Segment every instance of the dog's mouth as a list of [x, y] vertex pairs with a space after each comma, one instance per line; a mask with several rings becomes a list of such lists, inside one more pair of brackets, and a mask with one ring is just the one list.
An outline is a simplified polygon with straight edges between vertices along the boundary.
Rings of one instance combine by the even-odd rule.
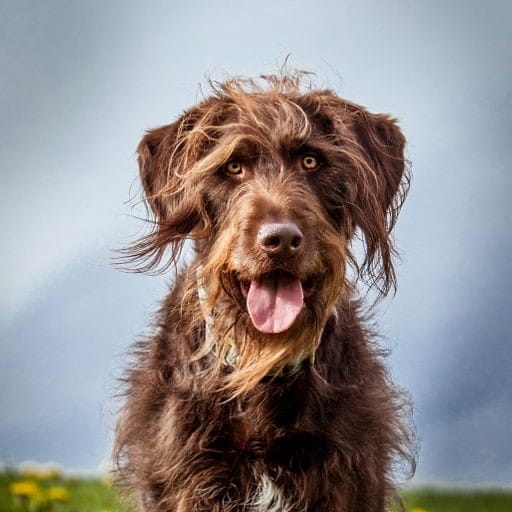
[[252, 279], [239, 279], [240, 290], [246, 302], [247, 311], [255, 328], [264, 333], [281, 333], [290, 328], [296, 320], [304, 306], [304, 299], [310, 297], [313, 292], [314, 278], [302, 280], [297, 276], [283, 270], [276, 270], [256, 276]]

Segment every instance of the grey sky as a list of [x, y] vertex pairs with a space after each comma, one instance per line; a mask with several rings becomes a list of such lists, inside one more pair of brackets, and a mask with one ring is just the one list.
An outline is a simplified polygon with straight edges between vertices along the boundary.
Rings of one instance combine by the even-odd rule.
[[416, 483], [441, 482], [456, 484], [512, 483], [512, 373], [510, 299], [512, 235], [511, 195], [512, 71], [511, 4], [507, 2], [326, 1], [234, 2], [66, 2], [5, 1], [0, 6], [0, 146], [2, 155], [0, 209], [5, 242], [0, 253], [0, 301], [1, 385], [0, 460], [15, 462], [27, 459], [55, 460], [68, 467], [95, 468], [107, 454], [113, 407], [112, 395], [125, 348], [150, 322], [150, 314], [163, 292], [165, 279], [123, 274], [108, 266], [109, 250], [136, 234], [139, 224], [127, 216], [131, 211], [124, 203], [138, 189], [134, 149], [145, 129], [170, 121], [199, 98], [205, 75], [220, 79], [228, 74], [254, 75], [273, 71], [290, 52], [292, 65], [315, 71], [319, 86], [329, 86], [374, 111], [389, 112], [398, 117], [409, 142], [408, 151], [413, 164], [413, 184], [395, 234], [403, 253], [397, 297], [379, 307], [378, 321], [393, 352], [390, 360], [396, 379], [413, 394], [421, 449]]

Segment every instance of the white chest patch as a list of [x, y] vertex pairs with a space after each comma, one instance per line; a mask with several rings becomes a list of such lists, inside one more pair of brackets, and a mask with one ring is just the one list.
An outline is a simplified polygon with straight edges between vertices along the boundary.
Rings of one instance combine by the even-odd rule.
[[[267, 475], [263, 474], [260, 479], [260, 482], [258, 486], [258, 490], [252, 505], [251, 510], [253, 512], [292, 512], [292, 508], [287, 503], [285, 497], [281, 491], [277, 488], [273, 482]], [[295, 508], [293, 512], [298, 512]]]

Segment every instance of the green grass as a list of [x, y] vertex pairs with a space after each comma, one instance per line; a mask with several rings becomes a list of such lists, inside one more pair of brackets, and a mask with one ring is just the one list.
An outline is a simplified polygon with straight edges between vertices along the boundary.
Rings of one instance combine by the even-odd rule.
[[[0, 512], [48, 512], [52, 511], [67, 512], [133, 512], [135, 508], [130, 508], [126, 499], [122, 499], [116, 490], [107, 482], [99, 479], [79, 478], [57, 476], [51, 479], [38, 479], [25, 476], [12, 471], [0, 473]], [[43, 500], [38, 502], [37, 497], [29, 498], [12, 496], [12, 485], [16, 482], [34, 482], [42, 492]], [[57, 487], [66, 489], [70, 499], [60, 502], [43, 498], [48, 496], [51, 487]]]
[[[134, 512], [134, 509], [129, 507], [126, 501], [121, 500], [116, 490], [102, 480], [96, 479], [83, 479], [63, 477], [56, 475], [50, 479], [44, 480], [28, 477], [12, 471], [0, 473], [0, 512], [48, 512], [52, 511], [67, 512]], [[454, 491], [434, 489], [415, 489], [404, 492], [403, 497], [407, 510], [412, 512], [417, 509], [428, 512], [512, 512], [512, 491]], [[42, 491], [42, 495], [47, 495], [50, 487], [57, 487], [67, 489], [70, 498], [63, 502], [41, 501], [40, 503], [23, 498], [16, 499], [11, 493], [12, 482], [33, 481]]]
[[412, 510], [415, 508], [423, 509], [429, 512], [512, 512], [512, 491], [491, 490], [463, 491], [432, 489], [417, 489], [404, 492], [403, 496], [407, 510]]

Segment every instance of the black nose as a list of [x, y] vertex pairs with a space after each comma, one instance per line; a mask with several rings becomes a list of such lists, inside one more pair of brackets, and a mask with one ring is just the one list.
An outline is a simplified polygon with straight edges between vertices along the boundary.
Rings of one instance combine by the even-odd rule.
[[302, 247], [303, 241], [303, 235], [297, 225], [291, 222], [285, 222], [281, 223], [266, 223], [261, 226], [257, 236], [257, 241], [260, 248], [269, 255], [283, 257], [296, 255]]

